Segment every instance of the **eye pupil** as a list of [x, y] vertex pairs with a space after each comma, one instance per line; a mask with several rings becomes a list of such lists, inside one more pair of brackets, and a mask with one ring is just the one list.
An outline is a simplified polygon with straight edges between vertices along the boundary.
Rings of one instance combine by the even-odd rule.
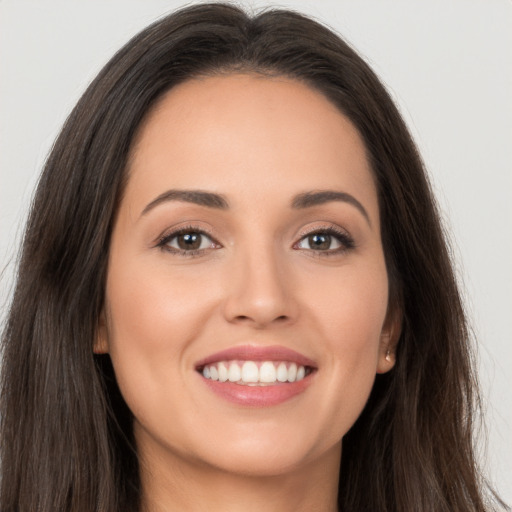
[[198, 249], [201, 245], [201, 234], [197, 233], [186, 233], [178, 236], [177, 241], [179, 248], [185, 250], [193, 250]]
[[321, 234], [316, 233], [318, 234], [313, 234], [308, 237], [308, 241], [311, 248], [322, 250], [328, 250], [331, 245], [331, 235]]

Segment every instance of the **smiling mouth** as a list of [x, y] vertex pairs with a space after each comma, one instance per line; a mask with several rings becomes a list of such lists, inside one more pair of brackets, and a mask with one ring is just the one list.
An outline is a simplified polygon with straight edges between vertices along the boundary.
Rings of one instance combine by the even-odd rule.
[[297, 364], [295, 362], [283, 361], [256, 361], [248, 360], [242, 361], [238, 360], [236, 361], [222, 361], [205, 365], [196, 369], [204, 378], [212, 381], [225, 382], [247, 386], [269, 386], [299, 382], [315, 370], [310, 366]]

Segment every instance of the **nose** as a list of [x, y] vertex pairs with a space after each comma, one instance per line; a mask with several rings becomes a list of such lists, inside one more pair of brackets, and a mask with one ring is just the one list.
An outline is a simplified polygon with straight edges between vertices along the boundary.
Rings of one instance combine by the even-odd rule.
[[278, 257], [272, 247], [262, 251], [250, 251], [242, 256], [237, 257], [230, 269], [226, 289], [227, 293], [224, 305], [224, 316], [231, 323], [243, 323], [257, 329], [262, 329], [272, 325], [280, 325], [293, 323], [296, 319], [298, 314], [298, 307], [293, 293], [294, 283], [283, 259]]

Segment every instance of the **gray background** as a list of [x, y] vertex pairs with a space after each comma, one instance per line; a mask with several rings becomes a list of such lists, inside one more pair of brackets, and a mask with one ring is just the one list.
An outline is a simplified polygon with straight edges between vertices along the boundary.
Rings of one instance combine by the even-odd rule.
[[[385, 82], [404, 115], [427, 163], [453, 245], [459, 276], [479, 343], [479, 360], [486, 413], [488, 447], [486, 460], [489, 474], [506, 500], [512, 502], [512, 324], [512, 3], [508, 0], [289, 0], [276, 4], [298, 9], [325, 22], [354, 44]], [[59, 128], [83, 90], [110, 56], [142, 27], [185, 2], [156, 0], [60, 1], [0, 0], [0, 272], [0, 319], [4, 317], [14, 273], [16, 253], [30, 199], [43, 161]], [[241, 1], [240, 5], [256, 7], [272, 3], [267, 1]]]

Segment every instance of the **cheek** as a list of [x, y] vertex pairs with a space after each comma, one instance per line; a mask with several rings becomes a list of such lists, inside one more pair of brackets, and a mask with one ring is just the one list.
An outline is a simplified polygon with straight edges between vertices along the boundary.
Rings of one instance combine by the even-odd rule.
[[177, 391], [183, 387], [183, 372], [187, 371], [187, 350], [202, 328], [213, 299], [208, 296], [209, 287], [204, 287], [199, 300], [200, 275], [191, 280], [177, 274], [171, 275], [164, 265], [147, 264], [143, 259], [131, 258], [136, 264], [118, 257], [115, 266], [110, 269], [107, 281], [106, 303], [109, 351], [119, 386], [126, 401], [136, 416], [143, 415], [141, 408], [151, 408], [151, 400], [155, 401], [155, 409], [159, 409], [158, 400], [171, 401], [171, 396], [160, 396], [171, 389]]
[[[175, 272], [171, 275], [165, 265], [153, 265], [138, 261], [138, 265], [120, 264], [109, 272], [107, 283], [107, 308], [109, 315], [109, 335], [111, 343], [111, 351], [115, 351], [119, 344], [124, 350], [129, 349], [148, 353], [154, 350], [165, 350], [174, 351], [179, 349], [191, 339], [200, 325], [198, 321], [204, 309], [208, 308], [210, 287], [204, 286], [200, 289], [201, 276], [183, 273]], [[201, 297], [200, 304], [197, 297]]]
[[384, 264], [379, 264], [372, 267], [361, 268], [359, 272], [355, 267], [341, 271], [334, 277], [323, 280], [317, 275], [316, 285], [308, 295], [309, 314], [314, 321], [314, 329], [318, 336], [318, 342], [324, 344], [327, 356], [323, 363], [324, 372], [317, 377], [322, 379], [324, 392], [321, 415], [330, 419], [325, 424], [324, 435], [333, 442], [348, 431], [362, 411], [370, 394], [375, 379], [379, 357], [381, 335], [386, 316], [388, 297], [388, 282]]
[[317, 322], [316, 329], [323, 334], [323, 338], [330, 344], [332, 353], [340, 355], [345, 350], [356, 353], [375, 353], [379, 345], [380, 337], [386, 316], [388, 300], [388, 281], [384, 261], [377, 260], [373, 265], [353, 265], [341, 268], [334, 272], [317, 273], [314, 282], [314, 286], [307, 282], [303, 282], [303, 306]]

